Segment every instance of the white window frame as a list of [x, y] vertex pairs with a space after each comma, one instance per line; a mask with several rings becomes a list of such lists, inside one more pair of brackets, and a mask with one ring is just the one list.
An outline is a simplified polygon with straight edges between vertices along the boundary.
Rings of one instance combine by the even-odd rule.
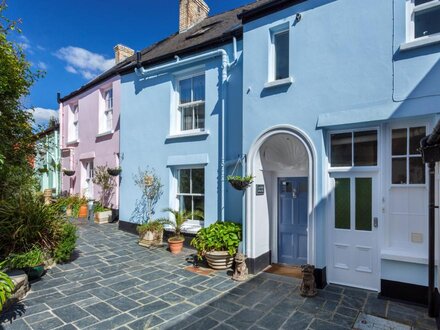
[[433, 34], [416, 38], [415, 37], [415, 20], [414, 22], [416, 12], [420, 12], [437, 7], [440, 7], [440, 0], [432, 0], [426, 3], [416, 6], [414, 0], [407, 0], [406, 5], [407, 27], [407, 31], [406, 36], [407, 42], [418, 40], [427, 40], [431, 38], [435, 38], [436, 39], [440, 37], [440, 33]]
[[[291, 69], [290, 63], [291, 45], [291, 32], [289, 27], [289, 23], [285, 23], [278, 26], [274, 27], [269, 30], [269, 48], [268, 61], [269, 65], [268, 70], [268, 83], [287, 81], [285, 82], [292, 82], [291, 73], [290, 75]], [[287, 77], [282, 79], [276, 79], [276, 57], [275, 40], [275, 36], [279, 34], [286, 33], [286, 31], [289, 35], [289, 43], [288, 48], [289, 52], [288, 56], [289, 66], [289, 73]], [[270, 85], [265, 87], [271, 87]]]
[[[186, 76], [179, 76], [176, 81], [176, 121], [174, 126], [174, 130], [177, 134], [196, 133], [200, 133], [206, 130], [206, 74], [203, 70], [202, 72], [198, 71]], [[190, 79], [199, 76], [204, 76], [205, 92], [205, 100], [201, 101], [195, 101], [186, 103], [183, 105], [180, 104], [180, 82], [183, 80]], [[182, 109], [187, 108], [194, 107], [198, 105], [203, 105], [205, 106], [204, 109], [205, 122], [203, 128], [194, 128], [187, 130], [182, 129], [183, 124], [183, 120]]]
[[[187, 167], [182, 167], [176, 168], [175, 174], [176, 180], [175, 179], [176, 185], [175, 189], [176, 193], [176, 209], [180, 211], [180, 197], [184, 196], [199, 197], [203, 197], [204, 199], [204, 207], [205, 205], [205, 193], [202, 194], [198, 193], [192, 193], [192, 170], [199, 169], [201, 169], [205, 172], [203, 173], [206, 174], [205, 167], [203, 166], [185, 166]], [[180, 188], [180, 171], [182, 170], [191, 170], [190, 173], [190, 193], [181, 193], [179, 192]], [[192, 218], [187, 220], [196, 221], [202, 221], [203, 223], [203, 220], [194, 219]], [[194, 211], [194, 203], [192, 199], [192, 211]], [[203, 184], [205, 188], [206, 176], [204, 174], [204, 180], [205, 182]], [[205, 207], [203, 212], [205, 217]]]
[[[113, 93], [113, 88], [109, 88], [104, 91], [104, 120], [105, 126], [104, 124], [105, 131], [112, 131], [113, 127], [113, 100], [114, 102]], [[112, 98], [108, 99], [107, 100], [107, 96], [110, 92]], [[109, 103], [111, 103], [111, 106], [109, 106]]]
[[[425, 183], [410, 183], [410, 166], [409, 162], [410, 158], [414, 158], [417, 157], [421, 158], [421, 154], [409, 154], [410, 142], [410, 138], [409, 134], [411, 128], [425, 127], [425, 137], [428, 133], [428, 125], [423, 123], [417, 124], [411, 124], [398, 126], [394, 126], [390, 127], [390, 139], [389, 144], [390, 142], [389, 151], [390, 165], [389, 186], [392, 187], [427, 187], [427, 181], [428, 175], [426, 165], [425, 168]], [[402, 155], [392, 155], [392, 144], [393, 138], [392, 134], [393, 130], [397, 130], [398, 129], [406, 129], [407, 135], [406, 140], [407, 143], [406, 154]], [[392, 182], [393, 173], [392, 170], [392, 159], [406, 159], [406, 183], [401, 183], [397, 184]]]
[[78, 126], [79, 120], [78, 118], [79, 114], [79, 107], [78, 103], [76, 103], [69, 106], [68, 121], [68, 142], [66, 143], [73, 143], [78, 141], [79, 137], [79, 124]]
[[[328, 171], [331, 172], [346, 172], [351, 170], [358, 171], [366, 172], [371, 171], [378, 171], [380, 165], [381, 151], [380, 149], [381, 145], [380, 140], [381, 142], [381, 132], [379, 127], [367, 127], [369, 128], [364, 128], [345, 130], [341, 130], [329, 131], [327, 136], [328, 136]], [[361, 132], [365, 131], [377, 131], [377, 160], [376, 165], [364, 166], [354, 166], [354, 133]], [[331, 155], [332, 151], [331, 150], [331, 136], [336, 134], [340, 134], [343, 133], [352, 133], [352, 142], [351, 146], [352, 158], [352, 166], [332, 166], [331, 159], [332, 159]]]

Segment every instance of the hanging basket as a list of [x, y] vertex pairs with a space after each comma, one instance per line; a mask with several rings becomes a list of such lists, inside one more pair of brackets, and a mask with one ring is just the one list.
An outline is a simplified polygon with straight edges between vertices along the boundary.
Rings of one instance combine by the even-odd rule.
[[44, 174], [42, 173], [47, 173], [48, 171], [47, 167], [41, 167], [43, 168], [39, 168], [38, 171], [39, 173]]
[[75, 174], [75, 170], [69, 170], [65, 169], [67, 170], [63, 170], [64, 175], [69, 176], [69, 177], [74, 175]]
[[232, 179], [228, 179], [228, 180], [231, 185], [231, 186], [237, 190], [241, 190], [241, 191], [246, 189], [252, 184], [253, 180], [248, 180]]
[[107, 171], [109, 175], [113, 176], [117, 176], [121, 173], [122, 169], [120, 168], [107, 168]]

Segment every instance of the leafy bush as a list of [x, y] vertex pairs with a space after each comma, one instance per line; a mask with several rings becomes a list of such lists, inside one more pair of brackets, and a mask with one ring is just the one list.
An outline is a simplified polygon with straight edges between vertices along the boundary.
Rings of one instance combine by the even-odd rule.
[[15, 287], [14, 283], [12, 281], [6, 273], [0, 272], [0, 314], [6, 301], [11, 295]]
[[17, 254], [11, 254], [6, 258], [5, 262], [5, 266], [10, 269], [21, 269], [29, 267], [33, 267], [38, 266], [44, 263], [45, 258], [44, 253], [38, 246], [34, 246], [32, 249], [26, 252]]
[[196, 237], [192, 239], [191, 244], [193, 246], [198, 250], [199, 257], [203, 256], [206, 252], [215, 251], [227, 251], [231, 256], [236, 253], [242, 237], [242, 230], [241, 225], [231, 222], [221, 222], [219, 221], [207, 227], [202, 229], [197, 233]]
[[152, 220], [148, 222], [138, 226], [137, 227], [136, 229], [140, 236], [143, 236], [146, 232], [150, 231], [159, 232], [163, 231], [163, 225], [162, 221], [158, 220]]
[[72, 210], [72, 216], [74, 217], [78, 217], [79, 213], [79, 209], [81, 205], [87, 204], [87, 199], [84, 197], [80, 197], [76, 195], [72, 195], [72, 196], [63, 197], [59, 197], [55, 203], [51, 206], [60, 214], [65, 214], [66, 210], [69, 208], [73, 209]]
[[114, 189], [116, 184], [114, 177], [109, 174], [107, 166], [96, 166], [94, 173], [93, 183], [99, 186], [101, 190], [100, 193], [100, 204], [108, 206], [114, 193]]
[[196, 217], [201, 218], [203, 219], [204, 215], [201, 211], [196, 210], [198, 211], [191, 212], [184, 210], [181, 211], [172, 209], [173, 208], [166, 208], [162, 210], [165, 212], [170, 212], [173, 216], [175, 221], [171, 221], [167, 219], [163, 219], [157, 220], [164, 224], [168, 224], [168, 225], [172, 226], [175, 232], [175, 236], [171, 238], [175, 238], [180, 239], [182, 238], [181, 232], [181, 229], [184, 223], [189, 219]]
[[50, 206], [43, 203], [38, 197], [31, 193], [27, 193], [7, 200], [0, 200], [0, 259], [6, 257], [12, 253], [19, 254], [31, 250], [34, 246], [38, 246], [43, 250], [51, 251], [57, 244], [61, 235], [61, 231], [63, 222], [60, 218], [58, 213]]
[[53, 251], [53, 256], [56, 262], [64, 262], [69, 261], [74, 250], [76, 245], [77, 235], [77, 230], [76, 226], [68, 222], [63, 224], [62, 233], [60, 241]]
[[103, 212], [111, 210], [105, 207], [100, 203], [99, 202], [95, 202], [94, 205], [94, 211], [95, 213], [99, 212]]

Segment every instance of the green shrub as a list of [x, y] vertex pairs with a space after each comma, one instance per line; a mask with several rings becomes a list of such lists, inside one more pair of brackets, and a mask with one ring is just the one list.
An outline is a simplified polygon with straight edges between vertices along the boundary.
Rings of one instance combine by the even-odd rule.
[[77, 230], [76, 226], [68, 222], [63, 224], [62, 233], [60, 241], [53, 251], [53, 256], [56, 262], [65, 262], [69, 261], [74, 250], [76, 245], [77, 235]]
[[46, 205], [34, 194], [28, 193], [5, 200], [0, 200], [0, 258], [4, 258], [13, 253], [18, 254], [29, 251], [35, 246], [39, 246], [42, 250], [51, 251], [57, 244], [60, 238], [63, 221], [60, 218], [59, 214], [50, 206]]
[[199, 257], [202, 257], [206, 252], [215, 251], [227, 251], [231, 256], [236, 253], [242, 237], [242, 232], [241, 225], [231, 222], [221, 222], [219, 221], [207, 227], [202, 229], [197, 233], [196, 237], [192, 239], [191, 244], [193, 246], [197, 249]]
[[0, 272], [0, 314], [6, 301], [11, 295], [13, 291], [15, 286], [14, 284], [7, 274]]
[[99, 202], [95, 202], [94, 205], [94, 211], [95, 213], [100, 212], [110, 211], [111, 210], [105, 207]]
[[80, 197], [76, 195], [72, 195], [72, 196], [63, 197], [59, 197], [53, 205], [52, 203], [52, 208], [56, 210], [59, 214], [63, 214], [64, 215], [66, 211], [69, 206], [72, 210], [72, 216], [74, 217], [78, 217], [79, 213], [79, 209], [81, 205], [87, 204], [87, 199], [84, 197]]
[[33, 267], [38, 266], [44, 263], [45, 258], [44, 253], [39, 246], [34, 246], [32, 249], [26, 252], [17, 254], [11, 254], [6, 258], [5, 262], [5, 266], [10, 269], [21, 269], [29, 267]]
[[151, 231], [158, 232], [163, 231], [164, 227], [163, 228], [163, 223], [160, 221], [154, 220], [152, 220], [148, 222], [138, 226], [137, 227], [136, 229], [140, 236], [143, 236], [146, 232]]

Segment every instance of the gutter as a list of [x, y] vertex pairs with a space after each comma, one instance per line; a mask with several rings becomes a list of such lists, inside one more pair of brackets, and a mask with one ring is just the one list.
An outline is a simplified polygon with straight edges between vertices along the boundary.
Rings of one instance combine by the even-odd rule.
[[220, 160], [221, 172], [219, 189], [220, 187], [220, 217], [221, 221], [225, 221], [225, 187], [224, 189], [225, 181], [225, 119], [227, 92], [228, 72], [235, 66], [238, 61], [236, 38], [234, 36], [233, 38], [234, 60], [230, 63], [228, 53], [223, 49], [219, 49], [195, 56], [182, 59], [176, 55], [174, 62], [165, 64], [149, 69], [145, 69], [140, 62], [140, 55], [137, 55], [137, 64], [135, 70], [136, 76], [148, 78], [156, 75], [161, 74], [180, 67], [218, 57], [221, 57], [222, 62], [221, 67], [222, 71], [221, 80], [221, 111], [220, 148]]

